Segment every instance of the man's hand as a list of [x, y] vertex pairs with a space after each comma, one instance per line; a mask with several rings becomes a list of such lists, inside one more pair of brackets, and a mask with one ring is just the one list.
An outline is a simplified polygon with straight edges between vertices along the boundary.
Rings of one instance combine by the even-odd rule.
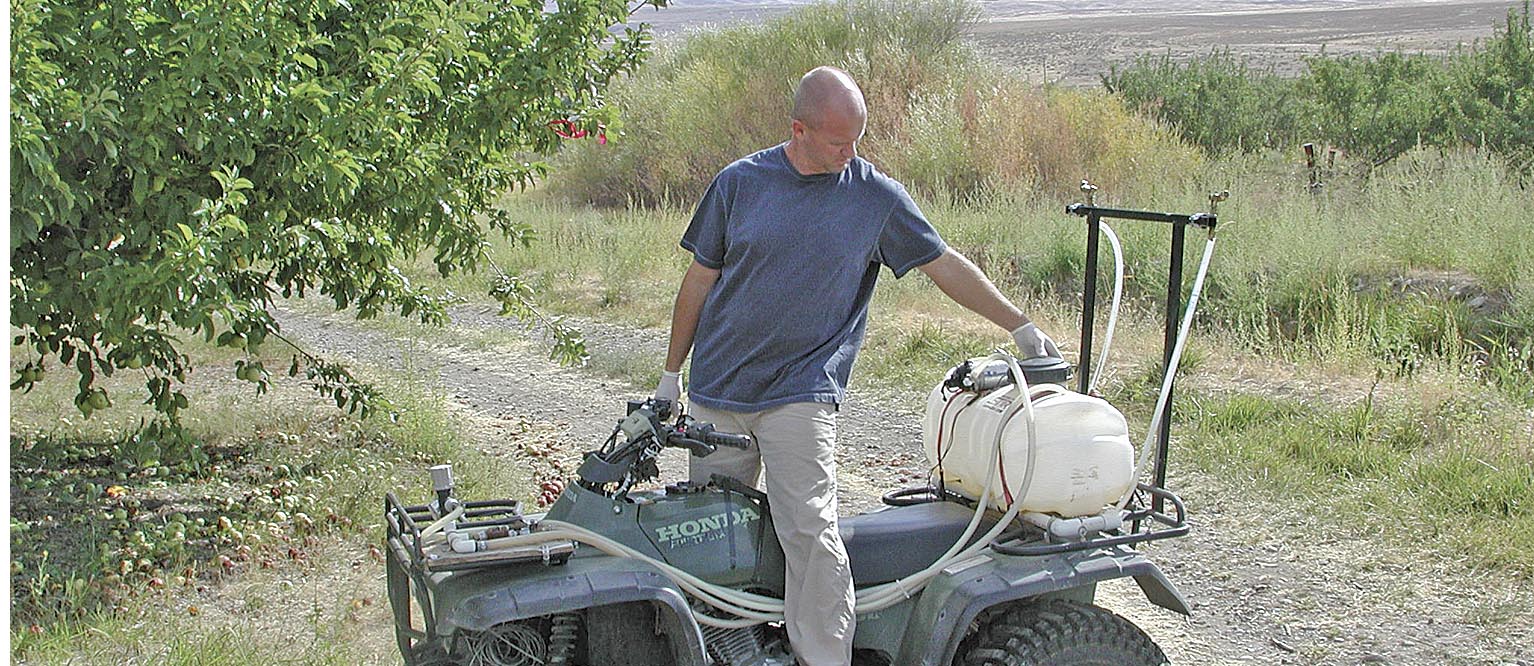
[[680, 372], [671, 372], [663, 371], [658, 385], [654, 393], [654, 398], [669, 400], [675, 402], [679, 400], [682, 390]]
[[1063, 358], [1053, 340], [1042, 331], [1034, 323], [1028, 323], [1012, 331], [1013, 338], [1024, 358], [1048, 357]]

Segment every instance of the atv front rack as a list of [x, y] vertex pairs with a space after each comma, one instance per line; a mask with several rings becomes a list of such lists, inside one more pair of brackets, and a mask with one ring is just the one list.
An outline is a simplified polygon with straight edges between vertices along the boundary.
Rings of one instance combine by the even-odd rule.
[[[447, 539], [422, 534], [439, 516], [427, 505], [405, 505], [390, 491], [385, 497], [386, 555], [386, 587], [396, 627], [396, 639], [408, 666], [439, 662], [432, 657], [437, 649], [431, 639], [437, 635], [436, 592], [442, 581], [458, 572], [522, 562], [562, 563], [575, 551], [574, 543], [565, 542], [529, 547], [500, 548], [468, 553], [454, 552]], [[454, 526], [455, 531], [474, 531], [501, 528], [510, 535], [524, 534], [537, 528], [537, 521], [523, 515], [520, 501], [508, 499], [462, 502], [463, 512]], [[412, 605], [419, 614], [419, 621], [413, 614]]]
[[[444, 539], [429, 544], [422, 536], [423, 526], [436, 520], [437, 516], [428, 505], [406, 506], [391, 492], [386, 494], [385, 516], [388, 544], [392, 554], [412, 570], [427, 573], [470, 569], [522, 561], [562, 562], [574, 551], [574, 544], [562, 543], [516, 548], [498, 548], [465, 553], [455, 552]], [[506, 499], [463, 502], [464, 513], [454, 527], [457, 532], [503, 528], [508, 535], [526, 534], [537, 525], [522, 514], [521, 501]]]

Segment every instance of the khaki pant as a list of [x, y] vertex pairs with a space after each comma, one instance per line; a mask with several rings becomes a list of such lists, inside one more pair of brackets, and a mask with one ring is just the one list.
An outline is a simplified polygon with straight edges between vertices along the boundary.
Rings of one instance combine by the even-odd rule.
[[849, 561], [839, 534], [835, 459], [836, 405], [817, 403], [796, 403], [750, 413], [731, 412], [690, 406], [689, 414], [702, 421], [714, 423], [721, 431], [751, 435], [755, 446], [747, 450], [721, 447], [710, 456], [690, 459], [690, 478], [698, 482], [706, 481], [712, 473], [727, 475], [754, 486], [765, 463], [767, 492], [773, 522], [786, 559], [785, 624], [795, 655], [802, 666], [847, 666], [850, 662], [855, 623], [853, 582]]

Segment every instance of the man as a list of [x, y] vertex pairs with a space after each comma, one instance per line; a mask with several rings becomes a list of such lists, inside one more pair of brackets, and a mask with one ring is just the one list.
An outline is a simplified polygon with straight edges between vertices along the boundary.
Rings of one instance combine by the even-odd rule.
[[846, 71], [822, 66], [804, 75], [795, 94], [789, 141], [738, 160], [718, 174], [702, 200], [680, 244], [695, 255], [676, 297], [668, 352], [657, 398], [680, 398], [680, 370], [690, 350], [693, 354], [689, 399], [693, 416], [725, 430], [752, 435], [756, 450], [720, 449], [707, 458], [691, 460], [691, 478], [702, 482], [716, 472], [755, 485], [763, 463], [773, 522], [786, 555], [785, 625], [797, 660], [805, 666], [849, 665], [855, 620], [851, 570], [838, 532], [834, 450], [837, 414], [865, 328], [868, 304], [881, 266], [888, 266], [897, 278], [917, 267], [953, 300], [1011, 332], [1024, 357], [1060, 356], [1053, 342], [1024, 316], [967, 258], [947, 247], [901, 185], [855, 155], [868, 116], [861, 91]]

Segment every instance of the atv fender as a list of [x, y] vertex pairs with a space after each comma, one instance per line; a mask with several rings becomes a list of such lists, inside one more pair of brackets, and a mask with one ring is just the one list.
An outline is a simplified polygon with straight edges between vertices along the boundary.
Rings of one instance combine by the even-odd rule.
[[701, 631], [692, 614], [682, 590], [653, 566], [634, 559], [603, 556], [573, 557], [560, 567], [535, 564], [451, 574], [437, 581], [438, 608], [446, 609], [440, 619], [439, 634], [448, 635], [456, 629], [480, 631], [505, 622], [628, 602], [653, 602], [660, 613], [674, 616], [675, 623], [667, 622], [677, 632], [682, 654], [677, 654], [675, 663], [701, 666], [706, 662]]
[[1086, 587], [1112, 579], [1133, 577], [1152, 603], [1187, 616], [1191, 610], [1186, 601], [1155, 564], [1136, 551], [1122, 547], [1044, 556], [1013, 556], [987, 551], [949, 566], [926, 587], [914, 608], [909, 627], [931, 627], [931, 631], [907, 631], [895, 663], [934, 666], [951, 663], [966, 629], [981, 611], [996, 605]]

